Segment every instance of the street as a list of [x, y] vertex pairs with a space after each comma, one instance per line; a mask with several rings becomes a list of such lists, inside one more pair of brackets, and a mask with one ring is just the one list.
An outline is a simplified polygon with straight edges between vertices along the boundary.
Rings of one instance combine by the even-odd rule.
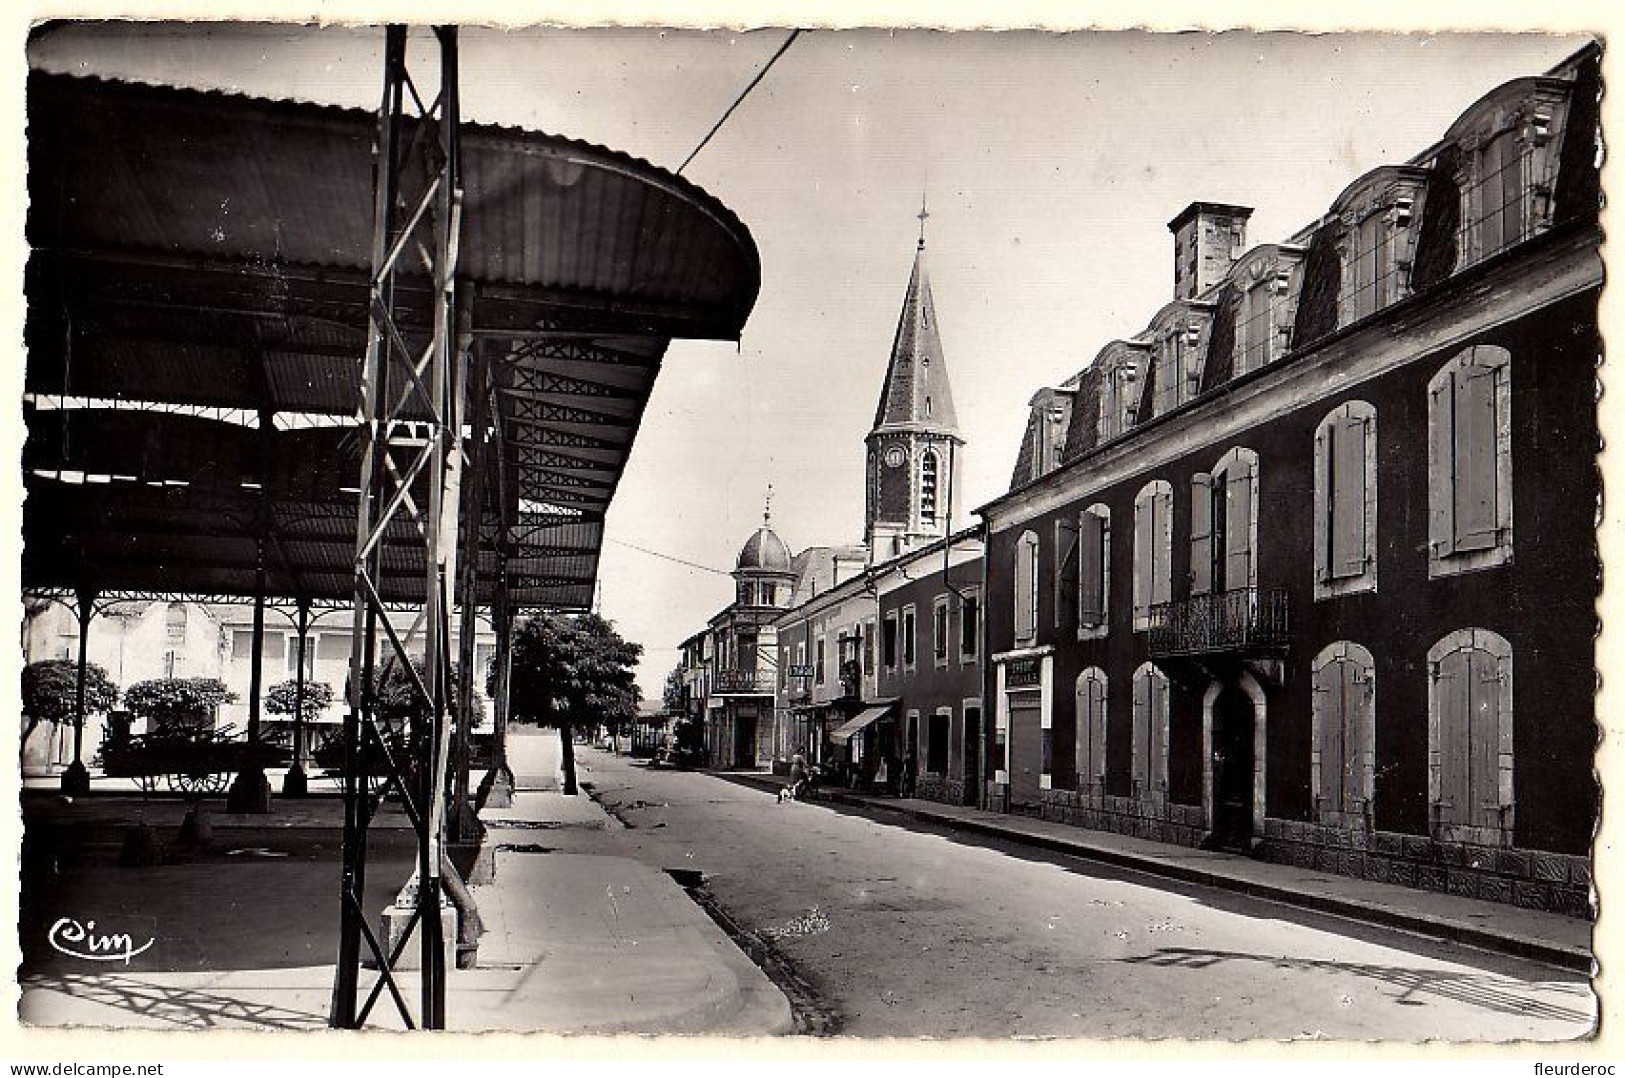
[[[770, 941], [838, 1016], [840, 1033], [856, 1036], [1291, 1038], [1496, 1040], [1576, 1038], [1593, 1022], [1594, 998], [1585, 978], [1547, 966], [1467, 949], [1227, 893], [1155, 879], [1017, 846], [961, 838], [920, 825], [884, 824], [826, 803], [778, 803], [771, 794], [703, 773], [665, 771], [592, 749], [577, 749], [581, 778], [625, 830], [549, 832], [546, 844], [561, 851], [615, 853], [660, 867], [701, 870], [714, 897], [741, 927]], [[547, 739], [516, 738], [520, 752]]]

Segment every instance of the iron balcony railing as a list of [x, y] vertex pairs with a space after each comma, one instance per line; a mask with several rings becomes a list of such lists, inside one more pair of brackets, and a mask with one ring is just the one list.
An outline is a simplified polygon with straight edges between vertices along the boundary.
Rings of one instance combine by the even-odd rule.
[[1227, 653], [1258, 653], [1284, 650], [1290, 641], [1287, 592], [1282, 589], [1261, 589], [1248, 587], [1151, 606], [1149, 614], [1148, 647], [1152, 657], [1194, 656]]

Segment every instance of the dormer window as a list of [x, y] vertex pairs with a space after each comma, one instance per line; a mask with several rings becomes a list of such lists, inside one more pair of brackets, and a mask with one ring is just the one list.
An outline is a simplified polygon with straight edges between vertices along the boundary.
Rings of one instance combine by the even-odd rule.
[[932, 414], [932, 397], [926, 396], [924, 404], [924, 414], [926, 418], [931, 418]]
[[1466, 112], [1451, 131], [1460, 150], [1460, 170], [1455, 179], [1460, 190], [1461, 222], [1457, 238], [1458, 269], [1489, 257], [1550, 227], [1558, 156], [1555, 132], [1561, 125], [1567, 106], [1568, 84], [1560, 79], [1522, 79], [1497, 89]]
[[1408, 166], [1386, 166], [1366, 175], [1348, 187], [1333, 206], [1333, 213], [1342, 218], [1344, 233], [1338, 248], [1341, 270], [1338, 303], [1338, 325], [1345, 325], [1375, 313], [1409, 294], [1415, 243], [1415, 209], [1420, 203], [1427, 177], [1425, 170]]

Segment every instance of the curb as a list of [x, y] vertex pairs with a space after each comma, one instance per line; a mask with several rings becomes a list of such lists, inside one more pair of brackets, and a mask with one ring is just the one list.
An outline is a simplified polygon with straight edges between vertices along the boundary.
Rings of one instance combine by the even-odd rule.
[[[1067, 838], [1026, 833], [994, 823], [950, 817], [877, 799], [826, 789], [819, 793], [819, 800], [897, 815], [951, 830], [1004, 840], [1173, 880], [1237, 893], [1300, 908], [1534, 961], [1590, 975], [1596, 966], [1590, 952], [1534, 939], [1514, 936], [1481, 927], [1449, 922], [1386, 907], [1246, 880], [1120, 851], [1104, 849]], [[784, 784], [769, 776], [756, 776], [716, 773], [716, 777], [776, 793]]]

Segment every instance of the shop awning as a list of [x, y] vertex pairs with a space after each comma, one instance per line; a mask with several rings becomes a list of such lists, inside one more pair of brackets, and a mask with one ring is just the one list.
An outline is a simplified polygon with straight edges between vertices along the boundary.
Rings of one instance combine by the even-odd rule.
[[865, 709], [831, 733], [832, 737], [839, 741], [848, 741], [856, 734], [889, 713], [895, 705], [896, 701], [891, 701], [882, 705]]

